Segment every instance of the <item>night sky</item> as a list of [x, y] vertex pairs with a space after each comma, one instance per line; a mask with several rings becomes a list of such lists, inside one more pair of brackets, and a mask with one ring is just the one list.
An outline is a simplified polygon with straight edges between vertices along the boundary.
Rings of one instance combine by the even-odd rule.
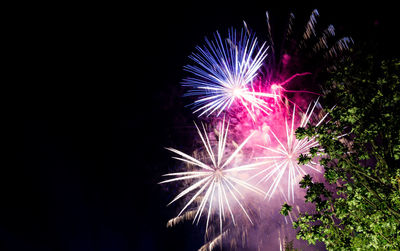
[[194, 133], [192, 112], [184, 106], [190, 103], [190, 99], [182, 97], [184, 91], [179, 82], [186, 76], [181, 67], [190, 62], [187, 57], [194, 48], [217, 30], [224, 32], [231, 26], [241, 28], [243, 19], [263, 40], [266, 31], [265, 11], [269, 9], [273, 25], [278, 30], [286, 24], [289, 11], [293, 11], [297, 18], [306, 20], [313, 9], [318, 7], [321, 22], [334, 24], [339, 35], [351, 35], [356, 42], [370, 40], [378, 41], [381, 54], [398, 54], [397, 44], [398, 20], [393, 6], [348, 6], [331, 1], [330, 6], [291, 6], [287, 3], [280, 6], [269, 6], [267, 0], [258, 5], [245, 2], [246, 6], [238, 5], [163, 5], [150, 2], [144, 7], [137, 5], [80, 5], [34, 6], [40, 9], [24, 21], [19, 21], [18, 60], [21, 67], [13, 82], [15, 98], [11, 106], [15, 117], [10, 135], [13, 139], [6, 153], [13, 161], [2, 165], [0, 177], [0, 250], [69, 250], [74, 251], [111, 250], [115, 251], [136, 250], [195, 250], [203, 244], [203, 229], [194, 227], [190, 223], [166, 229], [166, 221], [176, 215], [179, 204], [166, 207], [177, 190], [156, 184], [162, 180], [161, 175], [173, 169], [176, 163], [164, 147], [171, 146], [190, 152], [192, 145], [191, 138]]

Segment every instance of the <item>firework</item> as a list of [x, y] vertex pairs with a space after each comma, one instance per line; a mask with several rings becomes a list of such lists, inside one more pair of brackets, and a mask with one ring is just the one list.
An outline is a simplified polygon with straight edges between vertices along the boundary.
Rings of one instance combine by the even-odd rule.
[[[353, 43], [352, 37], [343, 37], [337, 40], [334, 26], [330, 24], [323, 28], [318, 21], [320, 14], [315, 8], [311, 13], [305, 27], [299, 30], [295, 23], [296, 18], [294, 14], [290, 13], [287, 25], [286, 30], [282, 39], [277, 39], [282, 43], [274, 43], [271, 27], [271, 18], [268, 12], [266, 13], [267, 31], [267, 41], [271, 46], [270, 52], [265, 61], [265, 73], [262, 77], [265, 83], [272, 88], [280, 87], [280, 83], [287, 82], [283, 79], [291, 80], [296, 77], [312, 72], [314, 76], [318, 76], [318, 72], [330, 71], [334, 71], [338, 62], [347, 56]], [[286, 92], [305, 92], [294, 90], [283, 90]], [[313, 85], [317, 86], [317, 83], [310, 83], [306, 85], [310, 87]], [[308, 72], [306, 73], [299, 73], [300, 72]]]
[[252, 170], [263, 163], [255, 163], [244, 165], [233, 165], [232, 162], [236, 157], [254, 133], [249, 135], [226, 159], [224, 156], [226, 145], [229, 123], [225, 126], [225, 118], [220, 125], [216, 152], [214, 151], [207, 133], [203, 124], [202, 125], [203, 133], [195, 123], [197, 130], [209, 158], [207, 164], [178, 150], [171, 148], [166, 148], [180, 157], [172, 157], [194, 166], [196, 170], [166, 174], [165, 176], [175, 176], [175, 177], [159, 183], [165, 183], [183, 180], [196, 180], [173, 199], [169, 204], [172, 203], [193, 191], [197, 190], [178, 215], [179, 217], [200, 195], [202, 198], [193, 218], [193, 224], [197, 219], [197, 225], [204, 210], [208, 205], [208, 211], [206, 225], [206, 232], [209, 224], [210, 217], [213, 211], [218, 211], [221, 233], [222, 231], [222, 222], [225, 217], [225, 208], [228, 211], [234, 224], [235, 220], [230, 201], [232, 200], [236, 201], [251, 223], [250, 218], [239, 198], [243, 198], [243, 193], [239, 190], [244, 189], [258, 193], [262, 193], [262, 191], [237, 177], [235, 174], [246, 171]]
[[[289, 126], [286, 117], [285, 119], [286, 141], [281, 141], [276, 135], [273, 130], [269, 130], [279, 145], [277, 148], [273, 148], [265, 146], [259, 146], [273, 154], [271, 157], [270, 155], [256, 158], [270, 161], [269, 165], [267, 165], [249, 179], [259, 176], [263, 176], [258, 183], [272, 181], [272, 183], [264, 196], [271, 198], [281, 181], [283, 177], [287, 177], [287, 182], [288, 188], [287, 196], [289, 200], [294, 201], [294, 191], [295, 187], [298, 183], [296, 180], [297, 175], [306, 175], [307, 173], [303, 168], [308, 168], [318, 172], [322, 172], [316, 168], [317, 164], [311, 160], [310, 164], [300, 165], [298, 163], [298, 159], [302, 154], [307, 155], [309, 154], [311, 148], [320, 146], [313, 138], [309, 139], [305, 138], [300, 140], [296, 139], [295, 134], [295, 127], [294, 129], [296, 105], [295, 107], [294, 105], [291, 122], [291, 126]], [[310, 120], [318, 101], [316, 101], [311, 109], [311, 103], [310, 103], [306, 112], [302, 117], [300, 127], [304, 127]], [[327, 114], [317, 123], [317, 126], [326, 118]]]
[[196, 46], [198, 53], [194, 53], [189, 57], [194, 61], [195, 65], [189, 65], [185, 66], [185, 70], [195, 75], [184, 80], [183, 85], [192, 88], [186, 95], [199, 97], [192, 105], [194, 109], [194, 113], [200, 112], [199, 117], [204, 114], [209, 115], [215, 113], [219, 116], [224, 110], [229, 109], [235, 101], [244, 106], [249, 113], [253, 114], [255, 109], [259, 109], [267, 114], [271, 110], [264, 98], [274, 98], [272, 94], [257, 92], [252, 88], [252, 83], [267, 56], [268, 48], [264, 42], [259, 48], [257, 38], [249, 32], [242, 31], [239, 35], [235, 30], [231, 29], [227, 39], [223, 40], [218, 32], [214, 35], [215, 41], [210, 41], [206, 39], [206, 46], [202, 47]]
[[[306, 93], [320, 96], [318, 86], [321, 73], [335, 70], [337, 63], [345, 57], [353, 42], [350, 37], [336, 38], [335, 30], [332, 25], [322, 27], [318, 24], [319, 12], [314, 9], [304, 27], [300, 29], [295, 23], [295, 16], [291, 12], [283, 39], [273, 41], [269, 15], [267, 11], [267, 32], [266, 43], [260, 43], [244, 22], [244, 29], [238, 32], [233, 29], [229, 30], [227, 39], [216, 32], [212, 40], [206, 39], [204, 46], [197, 46], [196, 51], [189, 57], [193, 63], [183, 68], [192, 75], [183, 81], [182, 85], [189, 89], [185, 96], [195, 97], [191, 106], [194, 113], [211, 123], [219, 123], [219, 128], [215, 132], [216, 138], [209, 137], [203, 124], [196, 126], [203, 147], [194, 151], [192, 156], [172, 148], [166, 148], [178, 156], [172, 157], [185, 163], [188, 170], [166, 174], [167, 180], [160, 183], [182, 182], [183, 189], [169, 204], [186, 197], [186, 201], [178, 215], [166, 224], [170, 227], [187, 220], [199, 223], [204, 214], [206, 221], [205, 244], [200, 250], [209, 250], [229, 244], [234, 247], [241, 244], [243, 248], [249, 244], [261, 250], [271, 246], [274, 240], [265, 237], [274, 232], [279, 234], [277, 248], [284, 248], [284, 237], [291, 234], [285, 223], [297, 216], [293, 213], [286, 218], [280, 218], [277, 205], [281, 202], [281, 196], [287, 201], [294, 202], [299, 177], [313, 171], [321, 172], [318, 162], [319, 154], [314, 159], [315, 150], [322, 151], [315, 138], [295, 139], [296, 124], [304, 128], [309, 122], [318, 126], [328, 116], [318, 117], [313, 110], [319, 110], [318, 99], [314, 104], [310, 103], [305, 113], [301, 110], [304, 96], [292, 93]], [[244, 139], [240, 145], [227, 146], [228, 127], [236, 139]], [[251, 198], [247, 190], [264, 195], [270, 199], [267, 207], [264, 201]], [[298, 160], [301, 155], [314, 158], [308, 164], [299, 164]], [[273, 222], [279, 222], [281, 230], [276, 231]], [[240, 161], [247, 158], [254, 163], [247, 164]], [[264, 192], [257, 187], [261, 184], [266, 188]], [[265, 141], [272, 142], [276, 145], [265, 145]], [[229, 116], [231, 123], [225, 121], [225, 116]], [[243, 217], [236, 214], [236, 209], [240, 212]], [[312, 74], [312, 78], [304, 76]], [[245, 145], [247, 151], [242, 151]]]
[[319, 94], [314, 92], [303, 90], [288, 90], [283, 87], [283, 86], [287, 84], [294, 79], [294, 78], [309, 75], [312, 73], [306, 72], [304, 73], [298, 73], [294, 74], [290, 77], [281, 82], [273, 83], [270, 86], [272, 96], [273, 94], [274, 103], [278, 105], [281, 103], [285, 104], [283, 100], [284, 99], [291, 103], [295, 104], [294, 102], [289, 99], [286, 95], [283, 94], [286, 92], [303, 93], [307, 93], [317, 95], [321, 95]]

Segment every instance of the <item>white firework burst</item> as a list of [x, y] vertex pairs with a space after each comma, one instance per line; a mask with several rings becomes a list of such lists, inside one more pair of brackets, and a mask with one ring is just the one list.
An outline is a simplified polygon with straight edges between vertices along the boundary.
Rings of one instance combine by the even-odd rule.
[[[292, 117], [291, 126], [289, 127], [287, 119], [285, 119], [286, 137], [286, 141], [281, 141], [271, 129], [271, 133], [275, 139], [279, 143], [278, 147], [274, 148], [259, 145], [260, 147], [270, 152], [273, 156], [270, 153], [268, 156], [258, 157], [255, 159], [269, 160], [269, 165], [265, 165], [262, 169], [249, 179], [251, 179], [261, 175], [262, 177], [257, 184], [263, 182], [267, 183], [269, 181], [271, 184], [265, 194], [265, 198], [267, 197], [271, 198], [281, 183], [283, 177], [287, 177], [287, 198], [292, 201], [294, 201], [294, 190], [298, 182], [296, 182], [298, 175], [306, 175], [309, 168], [310, 169], [318, 172], [322, 172], [317, 168], [318, 164], [312, 161], [308, 164], [303, 165], [299, 165], [298, 161], [299, 155], [309, 155], [310, 149], [314, 147], [319, 147], [318, 141], [315, 141], [315, 137], [309, 139], [305, 138], [300, 140], [296, 139], [294, 126], [296, 106], [294, 105]], [[305, 114], [303, 114], [299, 128], [300, 127], [304, 127], [309, 121], [318, 102], [318, 99], [312, 108], [310, 103]], [[315, 126], [319, 126], [328, 115], [327, 113]]]
[[250, 217], [245, 208], [239, 199], [244, 197], [241, 190], [247, 190], [261, 194], [263, 191], [240, 179], [235, 174], [245, 171], [252, 170], [257, 166], [266, 163], [255, 163], [244, 165], [237, 165], [231, 164], [254, 133], [247, 137], [230, 155], [225, 158], [224, 156], [227, 138], [229, 123], [225, 126], [225, 117], [220, 126], [217, 147], [217, 151], [215, 154], [211, 143], [203, 124], [202, 125], [203, 133], [195, 123], [197, 130], [209, 158], [207, 164], [178, 150], [171, 148], [166, 148], [179, 156], [174, 158], [194, 166], [198, 170], [170, 173], [163, 176], [175, 176], [175, 177], [159, 183], [165, 183], [183, 180], [194, 180], [191, 185], [178, 194], [168, 205], [187, 195], [192, 191], [194, 194], [179, 213], [178, 216], [182, 214], [197, 198], [202, 198], [195, 215], [193, 221], [198, 223], [202, 214], [205, 209], [208, 211], [207, 215], [206, 230], [207, 232], [210, 216], [214, 213], [218, 212], [221, 232], [222, 232], [222, 223], [226, 213], [228, 211], [234, 224], [235, 220], [230, 201], [235, 201], [250, 221]]

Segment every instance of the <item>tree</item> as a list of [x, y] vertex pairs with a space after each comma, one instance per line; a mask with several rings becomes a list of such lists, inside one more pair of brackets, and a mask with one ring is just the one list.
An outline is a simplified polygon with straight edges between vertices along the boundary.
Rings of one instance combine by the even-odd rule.
[[[306, 189], [305, 201], [315, 204], [315, 210], [302, 213], [292, 226], [298, 230], [297, 237], [314, 244], [318, 241], [324, 242], [328, 250], [400, 250], [400, 81], [400, 60], [377, 60], [372, 55], [352, 61], [349, 60], [338, 69], [324, 87], [324, 110], [330, 114], [328, 122], [317, 127], [309, 125], [296, 131], [296, 138], [315, 137], [323, 150], [314, 149], [311, 154], [300, 156], [299, 161], [306, 164], [318, 152], [323, 155], [319, 162], [325, 168], [324, 178], [326, 182], [317, 182], [309, 175], [304, 176], [299, 186]], [[281, 212], [287, 212], [291, 208], [285, 205]]]
[[285, 238], [284, 245], [284, 251], [300, 251], [294, 247], [293, 240], [289, 241], [287, 240], [289, 239]]

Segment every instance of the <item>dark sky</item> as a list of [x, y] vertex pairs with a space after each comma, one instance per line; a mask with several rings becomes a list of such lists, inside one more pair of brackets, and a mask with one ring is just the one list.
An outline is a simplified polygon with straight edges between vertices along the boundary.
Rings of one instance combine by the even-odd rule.
[[11, 106], [15, 111], [14, 131], [9, 132], [14, 141], [10, 146], [12, 162], [2, 166], [0, 177], [1, 198], [0, 213], [0, 250], [69, 250], [73, 251], [110, 250], [196, 250], [202, 243], [202, 229], [186, 224], [170, 229], [165, 228], [167, 220], [177, 213], [177, 207], [165, 207], [175, 193], [157, 184], [161, 179], [161, 175], [171, 170], [176, 162], [170, 159], [170, 155], [163, 147], [168, 146], [191, 149], [192, 122], [193, 117], [186, 107], [188, 100], [182, 97], [183, 91], [178, 83], [185, 75], [181, 67], [190, 61], [186, 58], [197, 44], [201, 44], [205, 36], [211, 36], [215, 30], [225, 31], [232, 26], [240, 28], [243, 20], [262, 37], [265, 30], [265, 11], [270, 9], [274, 27], [279, 27], [286, 20], [290, 10], [305, 20], [314, 7], [319, 7], [321, 21], [334, 24], [340, 34], [352, 35], [356, 41], [372, 39], [380, 40], [382, 53], [396, 54], [398, 23], [393, 6], [348, 6], [331, 1], [330, 6], [291, 6], [283, 3], [279, 6], [269, 6], [267, 1], [257, 4], [249, 4], [244, 5], [175, 5], [148, 2], [144, 8], [138, 5], [76, 5], [38, 6], [22, 21], [15, 18], [18, 25], [15, 32], [22, 38], [15, 41], [20, 50], [17, 59], [22, 69], [15, 78], [15, 99]]

